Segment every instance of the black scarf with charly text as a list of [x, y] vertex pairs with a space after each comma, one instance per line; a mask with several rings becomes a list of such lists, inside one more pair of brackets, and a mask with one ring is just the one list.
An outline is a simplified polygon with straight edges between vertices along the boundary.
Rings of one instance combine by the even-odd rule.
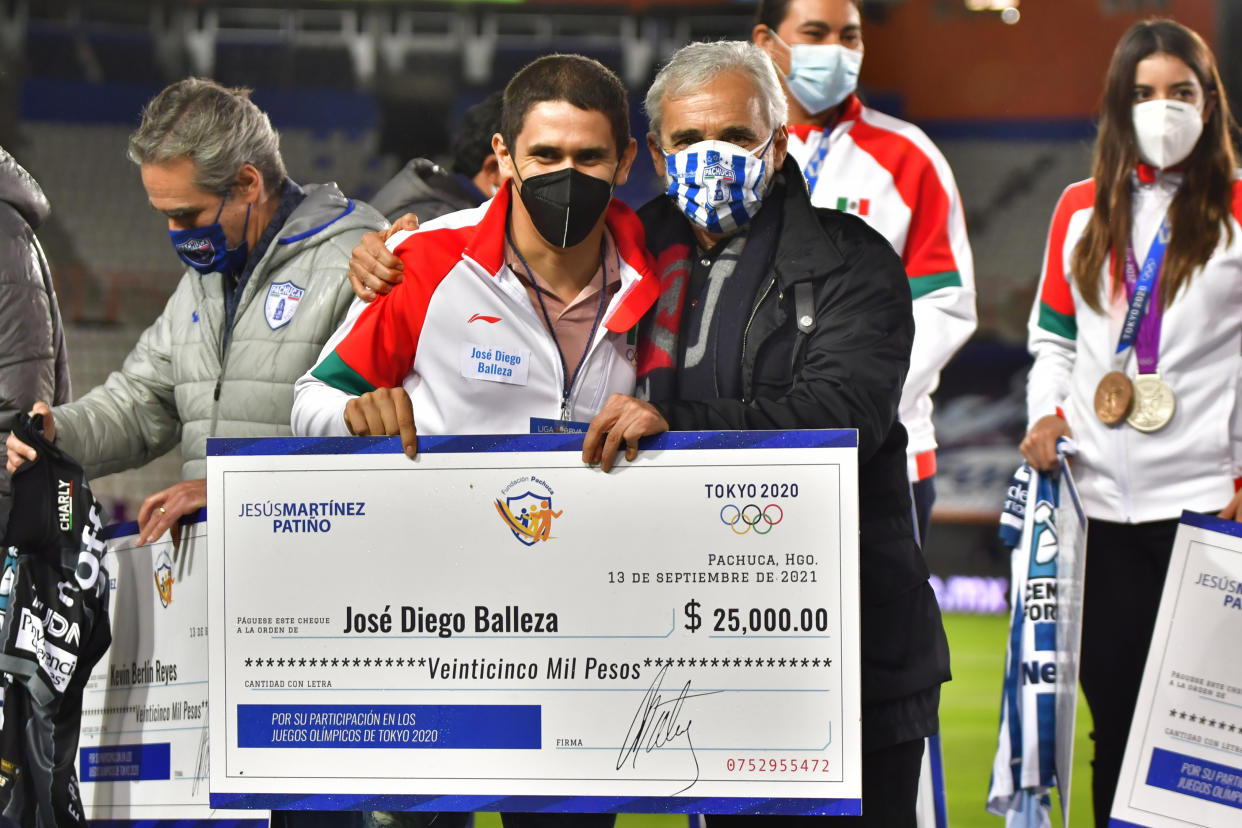
[[27, 828], [57, 828], [86, 825], [75, 767], [84, 688], [94, 667], [112, 643], [108, 616], [109, 574], [103, 565], [107, 547], [100, 538], [102, 520], [99, 505], [87, 484], [82, 467], [43, 436], [40, 420], [18, 415], [12, 433], [37, 451], [37, 459], [22, 465], [12, 477], [13, 505], [5, 539], [17, 552], [0, 639], [0, 668], [7, 676], [0, 732], [0, 813]]

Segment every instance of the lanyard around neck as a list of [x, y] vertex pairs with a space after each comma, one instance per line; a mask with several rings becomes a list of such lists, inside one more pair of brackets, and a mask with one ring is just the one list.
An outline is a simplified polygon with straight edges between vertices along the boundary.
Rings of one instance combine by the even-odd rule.
[[506, 240], [517, 256], [524, 269], [534, 291], [548, 331], [552, 338], [562, 369], [564, 379], [561, 400], [561, 420], [566, 421], [570, 420], [569, 402], [572, 390], [585, 364], [595, 337], [607, 303], [607, 275], [603, 242], [601, 238], [600, 257], [601, 284], [599, 301], [595, 317], [582, 354], [571, 377], [568, 371], [568, 367], [551, 319], [542, 296], [542, 290], [537, 283], [533, 273], [521, 252], [514, 242], [507, 226], [506, 229]]
[[[1131, 346], [1135, 347], [1139, 373], [1150, 373], [1156, 370], [1157, 362], [1161, 314], [1158, 306], [1148, 313], [1153, 293], [1156, 289], [1170, 232], [1167, 215], [1162, 221], [1149, 249], [1142, 268], [1138, 267], [1132, 241], [1127, 242], [1125, 269], [1127, 287], [1133, 289], [1115, 356], [1118, 360]], [[1143, 329], [1144, 321], [1148, 325]]]

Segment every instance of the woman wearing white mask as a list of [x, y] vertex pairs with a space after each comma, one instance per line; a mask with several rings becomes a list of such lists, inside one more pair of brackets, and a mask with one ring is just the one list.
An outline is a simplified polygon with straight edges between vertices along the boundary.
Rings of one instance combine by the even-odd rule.
[[931, 394], [937, 389], [942, 368], [976, 328], [974, 271], [961, 200], [949, 165], [933, 142], [916, 126], [865, 106], [855, 92], [863, 60], [862, 22], [857, 0], [760, 0], [751, 39], [768, 54], [781, 77], [789, 107], [788, 151], [806, 177], [813, 205], [856, 214], [881, 233], [901, 256], [913, 298], [916, 330], [910, 367], [900, 402], [900, 419], [908, 431], [907, 476], [912, 485], [921, 538], [925, 537], [934, 498], [935, 448]]
[[1097, 826], [1107, 824], [1178, 519], [1183, 508], [1237, 518], [1236, 479], [1242, 476], [1242, 279], [1241, 185], [1237, 180], [1230, 131], [1234, 126], [1213, 55], [1198, 34], [1170, 20], [1149, 20], [1131, 26], [1116, 48], [1107, 74], [1092, 178], [1068, 187], [1052, 219], [1039, 292], [1029, 323], [1029, 346], [1035, 360], [1028, 382], [1029, 431], [1020, 448], [1032, 466], [1052, 468], [1057, 437], [1072, 436], [1079, 448], [1074, 472], [1089, 522], [1080, 679], [1094, 718], [1094, 807]]

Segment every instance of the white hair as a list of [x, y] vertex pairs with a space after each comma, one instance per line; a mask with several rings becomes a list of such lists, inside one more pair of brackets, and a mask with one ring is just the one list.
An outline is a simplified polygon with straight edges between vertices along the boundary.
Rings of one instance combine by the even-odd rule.
[[656, 76], [645, 98], [644, 105], [652, 133], [659, 136], [663, 118], [663, 107], [666, 100], [692, 93], [724, 73], [732, 72], [750, 78], [759, 99], [769, 129], [774, 130], [788, 120], [788, 105], [778, 76], [768, 55], [753, 43], [741, 41], [692, 42], [678, 50]]

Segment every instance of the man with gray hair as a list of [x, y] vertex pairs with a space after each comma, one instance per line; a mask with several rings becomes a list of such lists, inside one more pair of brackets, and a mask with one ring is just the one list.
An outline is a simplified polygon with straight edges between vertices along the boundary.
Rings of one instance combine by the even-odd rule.
[[[748, 42], [692, 43], [677, 52], [654, 80], [645, 103], [651, 126], [646, 142], [668, 191], [639, 210], [661, 282], [660, 298], [639, 327], [637, 396], [614, 395], [593, 421], [584, 442], [583, 459], [609, 470], [624, 442], [627, 460], [636, 457], [640, 437], [670, 430], [854, 428], [859, 436], [860, 562], [863, 817], [762, 817], [765, 825], [797, 826], [837, 819], [851, 826], [915, 826], [915, 803], [924, 738], [938, 731], [939, 684], [949, 679], [947, 640], [927, 569], [914, 535], [905, 456], [906, 432], [896, 418], [914, 331], [911, 294], [902, 263], [887, 241], [854, 215], [812, 207], [800, 168], [787, 157], [787, 102], [767, 54]], [[750, 819], [744, 816], [708, 816], [708, 826], [724, 826]]]
[[[183, 482], [146, 497], [138, 513], [139, 544], [151, 541], [206, 504], [206, 438], [289, 435], [294, 381], [313, 364], [322, 346], [344, 317], [353, 295], [345, 277], [350, 251], [363, 233], [387, 226], [382, 216], [366, 205], [347, 199], [334, 184], [299, 186], [287, 177], [276, 131], [245, 89], [226, 88], [207, 79], [189, 78], [170, 85], [149, 102], [129, 143], [129, 157], [138, 165], [151, 206], [167, 218], [171, 243], [187, 268], [159, 318], [144, 331], [119, 371], [77, 401], [50, 409], [45, 402], [36, 403], [32, 413], [43, 413], [45, 434], [82, 463], [90, 477], [141, 466], [181, 443]], [[10, 435], [7, 444], [8, 471], [35, 457], [33, 448]]]

